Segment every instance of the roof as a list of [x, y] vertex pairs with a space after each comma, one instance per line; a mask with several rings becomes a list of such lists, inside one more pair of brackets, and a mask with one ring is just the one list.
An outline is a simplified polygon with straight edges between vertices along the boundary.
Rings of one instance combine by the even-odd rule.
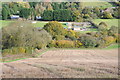
[[20, 18], [19, 15], [11, 15], [11, 17], [10, 15], [11, 19], [16, 19]]
[[43, 17], [39, 16], [36, 16], [36, 19], [41, 19]]

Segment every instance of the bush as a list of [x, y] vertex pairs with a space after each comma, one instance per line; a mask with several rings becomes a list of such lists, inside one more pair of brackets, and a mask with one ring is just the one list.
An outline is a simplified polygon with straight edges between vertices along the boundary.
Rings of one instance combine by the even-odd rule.
[[5, 49], [3, 50], [2, 51], [2, 56], [10, 54], [12, 54], [12, 50], [10, 49]]
[[104, 38], [105, 42], [106, 47], [107, 46], [115, 42], [117, 40], [115, 38], [111, 36], [108, 36]]
[[41, 48], [45, 48], [47, 45], [51, 40], [52, 39], [50, 35], [44, 30], [39, 30], [36, 28], [30, 25], [32, 25], [32, 24], [28, 22], [19, 22], [9, 25], [13, 27], [6, 26], [8, 27], [3, 27], [2, 30], [2, 45], [3, 45], [2, 49], [9, 49], [13, 47], [26, 47], [37, 48], [35, 47]]
[[57, 48], [73, 48], [75, 46], [73, 41], [63, 40], [58, 40], [60, 41], [56, 41], [56, 44]]
[[119, 35], [115, 35], [117, 36], [116, 41], [118, 43], [120, 43], [120, 34], [117, 34]]
[[56, 40], [63, 40], [65, 37], [62, 35], [55, 35]]
[[88, 35], [83, 35], [85, 36], [81, 36], [78, 40], [82, 43], [84, 47], [88, 48], [89, 47], [96, 47], [97, 46], [97, 42], [95, 37]]
[[2, 50], [3, 57], [5, 55], [18, 54], [19, 54], [23, 53], [21, 54], [25, 53], [32, 54], [32, 52], [33, 48], [29, 47], [13, 47], [9, 49], [6, 49]]
[[82, 47], [83, 44], [79, 41], [77, 39], [75, 42], [75, 47], [78, 48]]
[[54, 40], [50, 43], [49, 43], [48, 47], [51, 48], [51, 47], [60, 48], [71, 48], [75, 47], [74, 41], [65, 40], [61, 40], [55, 41]]
[[33, 48], [31, 47], [25, 47], [25, 53], [32, 54], [32, 52]]
[[12, 50], [12, 54], [18, 54], [19, 52], [18, 53], [19, 48], [15, 47], [14, 47], [10, 50]]
[[112, 27], [108, 30], [110, 36], [116, 36], [117, 33], [118, 35], [118, 27], [114, 26], [110, 26]]
[[69, 30], [66, 35], [65, 37], [70, 39], [73, 40], [77, 40], [75, 39], [79, 37], [78, 36], [77, 32], [73, 31], [74, 30]]
[[20, 53], [25, 53], [26, 50], [24, 49], [26, 48], [20, 47], [18, 49], [19, 54]]
[[51, 48], [55, 47], [56, 43], [57, 42], [53, 40], [47, 45], [47, 47]]
[[63, 27], [61, 23], [59, 23], [56, 21], [52, 21], [48, 23], [44, 26], [44, 29], [49, 33], [50, 33], [51, 36], [52, 34], [52, 39], [55, 40], [60, 40], [64, 39], [65, 36], [67, 32]]
[[111, 13], [105, 12], [103, 14], [103, 18], [108, 19], [112, 19], [113, 17]]

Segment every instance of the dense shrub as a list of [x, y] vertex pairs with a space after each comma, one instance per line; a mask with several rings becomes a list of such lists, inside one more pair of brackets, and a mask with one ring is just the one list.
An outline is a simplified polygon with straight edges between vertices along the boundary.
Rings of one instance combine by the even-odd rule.
[[111, 13], [105, 12], [103, 14], [103, 18], [106, 19], [112, 19], [113, 17]]
[[120, 44], [120, 34], [116, 34], [116, 42]]
[[66, 35], [65, 37], [70, 39], [73, 40], [77, 40], [75, 39], [79, 37], [78, 36], [77, 32], [73, 31], [74, 30], [69, 30]]
[[2, 30], [2, 46], [3, 44], [2, 48], [5, 49], [9, 49], [13, 47], [24, 47], [39, 48], [45, 48], [47, 44], [51, 41], [51, 36], [44, 30], [38, 30], [37, 28], [33, 27], [31, 23], [29, 22], [16, 22], [18, 23], [14, 23], [6, 27], [3, 27]]
[[74, 48], [75, 46], [74, 41], [64, 40], [59, 40], [55, 41], [55, 40], [51, 42], [48, 46], [49, 48], [53, 47], [58, 48]]
[[79, 48], [83, 46], [83, 45], [80, 41], [76, 40], [75, 43], [74, 43], [76, 48]]
[[95, 37], [88, 35], [83, 35], [85, 36], [81, 36], [78, 40], [82, 43], [84, 47], [88, 48], [89, 47], [96, 47], [97, 46], [97, 42]]
[[12, 53], [12, 55], [15, 54], [13, 55], [18, 54], [24, 54], [25, 53], [32, 54], [32, 48], [28, 47], [13, 47], [9, 49], [6, 49], [2, 50], [2, 54], [5, 55], [9, 55], [7, 54], [11, 55]]
[[115, 38], [111, 36], [108, 36], [104, 38], [105, 42], [106, 47], [107, 46], [115, 42], [117, 40]]
[[57, 42], [53, 40], [47, 45], [48, 48], [52, 48], [55, 47], [56, 43]]
[[64, 39], [65, 36], [67, 32], [63, 27], [61, 23], [59, 23], [56, 21], [52, 21], [48, 23], [44, 26], [44, 29], [49, 33], [51, 34], [49, 35], [53, 35], [52, 36], [53, 41], [55, 39], [56, 40], [60, 40]]
[[74, 42], [73, 41], [63, 40], [58, 40], [60, 41], [56, 41], [56, 44], [58, 48], [73, 48], [74, 46]]
[[118, 27], [114, 26], [110, 26], [112, 27], [108, 30], [109, 35], [112, 36], [116, 36], [114, 35], [118, 34]]

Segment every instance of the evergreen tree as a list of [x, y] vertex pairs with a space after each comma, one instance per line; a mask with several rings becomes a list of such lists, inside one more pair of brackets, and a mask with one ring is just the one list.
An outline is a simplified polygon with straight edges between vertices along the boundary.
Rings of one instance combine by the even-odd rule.
[[8, 18], [8, 13], [6, 8], [3, 8], [2, 11], [2, 19], [5, 20]]
[[42, 16], [42, 19], [45, 20], [53, 20], [53, 11], [49, 10], [45, 10]]
[[61, 20], [61, 11], [59, 10], [55, 10], [54, 12], [53, 10], [54, 20], [59, 21]]
[[14, 4], [12, 10], [13, 8], [14, 14], [17, 14], [18, 8], [17, 4]]
[[31, 11], [31, 10], [27, 8], [24, 8], [20, 10], [20, 16], [26, 19], [28, 19], [30, 15]]

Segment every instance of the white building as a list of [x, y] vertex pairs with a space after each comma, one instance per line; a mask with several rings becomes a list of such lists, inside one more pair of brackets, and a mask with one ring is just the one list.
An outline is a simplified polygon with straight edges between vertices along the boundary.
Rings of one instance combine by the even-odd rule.
[[77, 31], [86, 31], [88, 29], [86, 27], [91, 25], [91, 23], [89, 22], [71, 22], [66, 25], [68, 25], [68, 29], [71, 29]]
[[11, 15], [10, 18], [13, 19], [19, 19], [21, 17], [18, 15]]

